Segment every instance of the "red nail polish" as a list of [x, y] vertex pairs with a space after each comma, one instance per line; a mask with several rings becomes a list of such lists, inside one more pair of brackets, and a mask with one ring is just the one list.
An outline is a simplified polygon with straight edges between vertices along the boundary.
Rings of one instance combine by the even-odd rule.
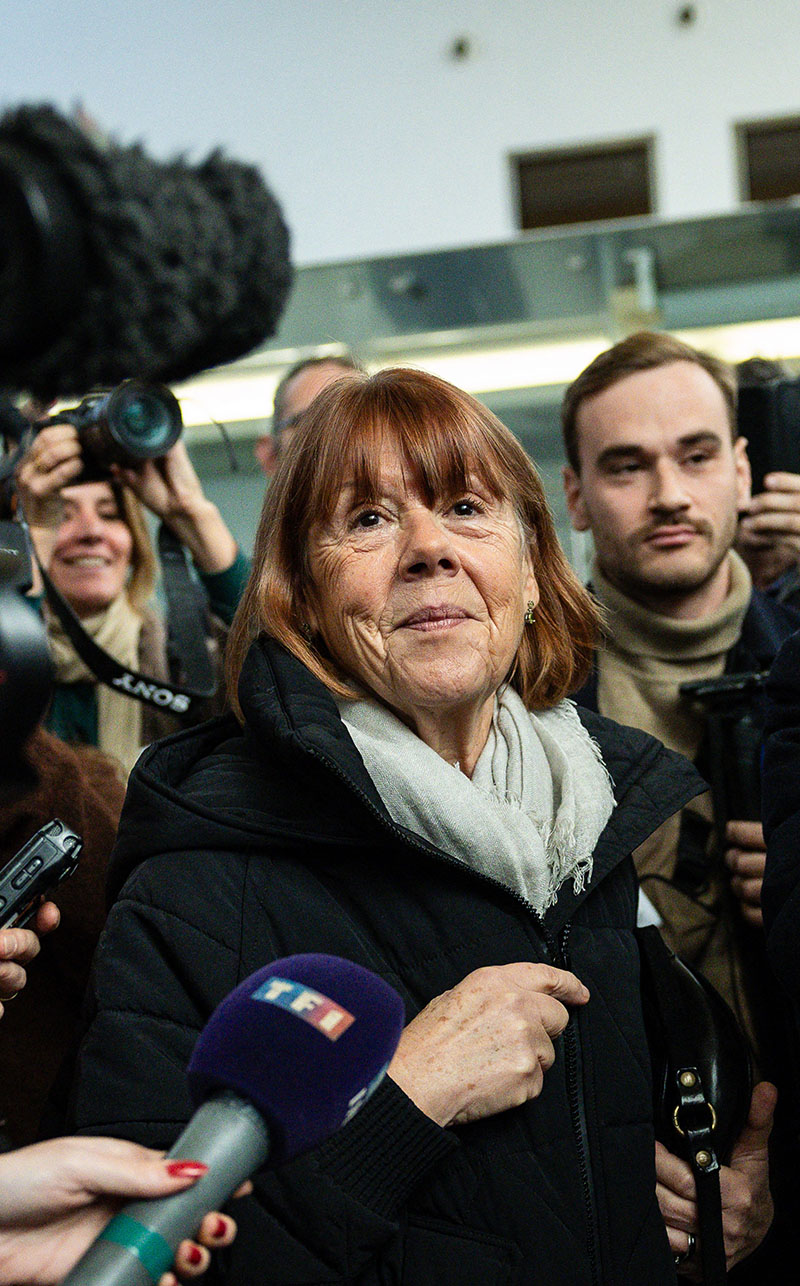
[[175, 1161], [168, 1163], [166, 1167], [167, 1171], [171, 1176], [176, 1177], [186, 1178], [190, 1177], [197, 1178], [201, 1177], [208, 1172], [208, 1166], [199, 1162], [185, 1160], [183, 1161]]
[[227, 1233], [228, 1227], [227, 1221], [223, 1218], [219, 1217], [213, 1231], [212, 1236], [216, 1239], [223, 1237]]
[[202, 1260], [202, 1253], [199, 1247], [193, 1245], [188, 1248], [186, 1253], [186, 1257], [189, 1262], [194, 1265], [199, 1265]]

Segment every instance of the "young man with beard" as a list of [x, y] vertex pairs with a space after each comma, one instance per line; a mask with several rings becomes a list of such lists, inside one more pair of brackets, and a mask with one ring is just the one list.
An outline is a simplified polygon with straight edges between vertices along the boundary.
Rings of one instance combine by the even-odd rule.
[[[606, 615], [605, 638], [591, 679], [575, 699], [620, 722], [646, 730], [708, 770], [707, 719], [702, 709], [679, 693], [683, 683], [768, 670], [783, 640], [800, 625], [800, 614], [754, 590], [746, 565], [733, 549], [739, 518], [750, 502], [750, 473], [745, 440], [736, 434], [736, 376], [725, 364], [666, 335], [642, 331], [599, 355], [566, 390], [561, 416], [567, 457], [563, 481], [573, 528], [593, 533], [595, 552], [591, 586]], [[701, 970], [737, 1011], [761, 1072], [780, 1082], [778, 1023], [768, 1017], [777, 993], [764, 959], [761, 896], [766, 851], [761, 822], [744, 818], [727, 821], [723, 853], [715, 852], [711, 796], [707, 794], [661, 828], [636, 854], [643, 917], [657, 920], [676, 952]], [[734, 1273], [758, 1272], [755, 1262], [768, 1246]]]

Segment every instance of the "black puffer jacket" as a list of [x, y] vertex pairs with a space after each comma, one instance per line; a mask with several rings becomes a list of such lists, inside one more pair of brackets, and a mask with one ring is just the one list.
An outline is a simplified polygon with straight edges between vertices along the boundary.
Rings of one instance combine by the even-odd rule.
[[[783, 646], [771, 671], [768, 688], [769, 704], [763, 774], [764, 829], [767, 842], [767, 859], [762, 898], [768, 952], [776, 976], [792, 998], [800, 1021], [800, 864], [800, 634], [798, 630]], [[800, 1084], [800, 1070], [798, 1066], [797, 1079]]]
[[215, 1004], [242, 979], [273, 957], [321, 950], [356, 960], [386, 977], [403, 995], [409, 1020], [432, 998], [483, 965], [545, 960], [573, 969], [591, 990], [590, 1002], [574, 1012], [537, 1100], [465, 1127], [443, 1130], [428, 1119], [388, 1079], [358, 1115], [318, 1151], [258, 1180], [254, 1196], [236, 1204], [240, 1233], [221, 1270], [232, 1284], [359, 1282], [363, 1286], [520, 1286], [667, 1283], [675, 1278], [656, 1200], [648, 1059], [638, 1000], [638, 957], [633, 931], [637, 889], [629, 854], [661, 821], [704, 787], [690, 765], [649, 737], [588, 713], [581, 716], [601, 747], [620, 801], [596, 848], [592, 882], [580, 897], [567, 884], [542, 924], [525, 901], [392, 823], [326, 690], [289, 656], [271, 643], [258, 643], [248, 657], [241, 684], [246, 730], [227, 718], [169, 739], [144, 754], [131, 780], [112, 872], [118, 883], [128, 879], [112, 911], [97, 957], [93, 1021], [81, 1052], [72, 1124], [81, 1130], [125, 1135], [153, 1145], [169, 1145], [190, 1111], [183, 1072], [195, 1039]]

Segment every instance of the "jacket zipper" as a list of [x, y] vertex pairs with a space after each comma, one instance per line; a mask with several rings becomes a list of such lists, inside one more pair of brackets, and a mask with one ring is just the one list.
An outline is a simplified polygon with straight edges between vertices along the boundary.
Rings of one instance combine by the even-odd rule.
[[[413, 835], [379, 812], [370, 798], [334, 761], [315, 748], [310, 748], [308, 752], [337, 776], [366, 806], [369, 812], [387, 829], [406, 844], [429, 857], [433, 857], [511, 897], [523, 907], [533, 919], [552, 964], [569, 970], [567, 950], [571, 923], [564, 925], [559, 942], [553, 937], [536, 908], [521, 894], [482, 872], [473, 869], [440, 849], [419, 843]], [[593, 1286], [601, 1286], [598, 1247], [597, 1215], [593, 1192], [592, 1175], [584, 1099], [579, 1076], [579, 1047], [576, 1027], [569, 1022], [564, 1033], [568, 1099], [573, 1133], [577, 1149], [589, 1241], [588, 1249]]]
[[[598, 1223], [594, 1193], [584, 1098], [582, 1090], [579, 1064], [580, 1052], [576, 1026], [569, 1022], [564, 1033], [568, 1098], [574, 1135], [577, 1143], [579, 1164], [589, 1238], [589, 1253], [592, 1282], [599, 1286], [601, 1279], [598, 1251]], [[567, 948], [571, 926], [569, 922], [563, 929], [559, 945], [553, 944], [559, 964], [566, 969], [570, 968]]]

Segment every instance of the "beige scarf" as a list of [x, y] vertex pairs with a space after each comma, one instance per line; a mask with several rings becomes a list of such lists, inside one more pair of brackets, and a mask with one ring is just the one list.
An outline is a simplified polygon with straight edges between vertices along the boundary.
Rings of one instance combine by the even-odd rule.
[[594, 848], [614, 808], [613, 786], [598, 747], [586, 731], [572, 702], [564, 700], [552, 709], [537, 713], [528, 711], [515, 690], [505, 686], [497, 695], [490, 734], [470, 779], [436, 753], [386, 707], [371, 699], [356, 701], [337, 700], [340, 714], [392, 819], [468, 865], [491, 876], [527, 899], [540, 914], [555, 903], [560, 888], [569, 878], [578, 894], [592, 876]]
[[694, 759], [699, 747], [704, 725], [703, 716], [678, 696], [681, 683], [721, 676], [724, 671], [726, 656], [738, 639], [751, 594], [751, 577], [742, 559], [733, 550], [729, 555], [731, 576], [729, 591], [720, 609], [698, 620], [676, 620], [656, 613], [634, 602], [608, 582], [597, 564], [592, 569], [592, 589], [605, 610], [608, 625], [598, 659], [598, 708], [602, 714], [655, 735], [668, 746]]
[[[127, 777], [142, 748], [142, 709], [140, 703], [108, 686], [99, 682], [75, 651], [59, 620], [46, 608], [48, 636], [56, 674], [56, 682], [65, 685], [88, 682], [96, 685], [98, 717], [98, 747], [120, 763]], [[81, 621], [82, 626], [95, 643], [126, 667], [137, 670], [139, 663], [139, 644], [143, 618], [131, 606], [125, 594], [121, 593], [105, 610]]]

